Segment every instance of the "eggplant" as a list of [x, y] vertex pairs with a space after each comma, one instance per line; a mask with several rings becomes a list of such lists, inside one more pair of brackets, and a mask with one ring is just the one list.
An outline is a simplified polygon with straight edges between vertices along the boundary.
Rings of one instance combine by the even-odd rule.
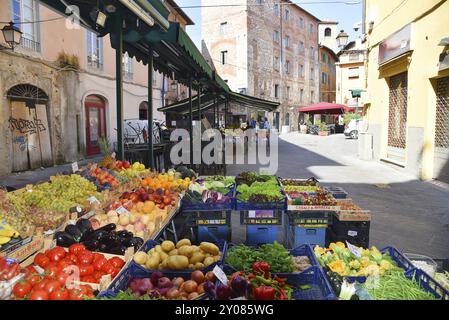
[[99, 250], [100, 248], [100, 241], [96, 240], [88, 240], [83, 243], [87, 249], [94, 252]]
[[73, 236], [66, 232], [62, 231], [58, 232], [54, 235], [54, 238], [56, 241], [57, 246], [66, 247], [68, 247], [73, 244], [77, 243], [73, 237]]
[[67, 225], [64, 231], [72, 236], [75, 241], [78, 242], [81, 240], [82, 234], [81, 232], [76, 225], [68, 224], [70, 225]]
[[108, 248], [111, 248], [116, 247], [121, 245], [122, 241], [117, 237], [112, 234], [108, 234], [107, 236], [103, 237], [99, 240], [101, 244], [105, 244]]
[[121, 239], [128, 239], [133, 238], [133, 233], [126, 230], [124, 230], [114, 233]]
[[83, 235], [88, 232], [93, 231], [91, 223], [88, 219], [81, 219], [76, 222], [76, 225]]
[[117, 245], [119, 246], [112, 247], [107, 251], [108, 253], [118, 255], [125, 255], [125, 253], [127, 249], [128, 248], [122, 245]]
[[100, 240], [109, 236], [109, 232], [102, 230], [99, 229], [95, 231], [87, 234], [88, 235], [84, 238], [84, 241], [95, 240], [100, 241]]
[[116, 228], [116, 224], [112, 223], [110, 224], [108, 224], [96, 230], [97, 231], [103, 230], [101, 231], [111, 232], [115, 230]]

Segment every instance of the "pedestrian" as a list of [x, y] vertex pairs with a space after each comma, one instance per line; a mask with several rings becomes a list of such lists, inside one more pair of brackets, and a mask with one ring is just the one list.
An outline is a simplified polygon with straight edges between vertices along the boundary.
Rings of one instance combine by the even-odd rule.
[[271, 126], [269, 122], [267, 117], [265, 117], [263, 125], [263, 129], [266, 130], [266, 136], [268, 141], [269, 141], [270, 135]]
[[257, 128], [257, 122], [253, 117], [251, 120], [251, 127], [255, 129]]

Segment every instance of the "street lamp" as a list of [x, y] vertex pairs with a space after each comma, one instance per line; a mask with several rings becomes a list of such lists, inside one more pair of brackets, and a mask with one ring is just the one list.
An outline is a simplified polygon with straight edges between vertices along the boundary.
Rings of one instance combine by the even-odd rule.
[[346, 46], [348, 42], [349, 37], [347, 33], [343, 31], [342, 29], [336, 38], [338, 46], [338, 47], [342, 48]]
[[10, 25], [5, 25], [2, 29], [2, 31], [5, 41], [10, 47], [13, 51], [15, 46], [20, 44], [21, 42], [22, 37], [22, 33], [20, 29], [16, 27], [12, 21], [8, 24]]

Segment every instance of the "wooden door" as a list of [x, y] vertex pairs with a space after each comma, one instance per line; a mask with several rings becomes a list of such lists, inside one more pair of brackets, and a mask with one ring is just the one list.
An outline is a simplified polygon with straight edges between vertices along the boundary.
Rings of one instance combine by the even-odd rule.
[[106, 110], [104, 101], [101, 98], [94, 96], [87, 97], [85, 102], [86, 118], [86, 151], [88, 156], [93, 155], [98, 155], [101, 151], [99, 142], [101, 137], [106, 137]]
[[9, 127], [11, 131], [12, 143], [12, 154], [13, 172], [29, 170], [30, 166], [29, 164], [28, 143], [28, 134], [32, 129], [30, 125], [29, 115], [29, 111], [24, 102], [11, 101], [11, 116], [9, 120]]

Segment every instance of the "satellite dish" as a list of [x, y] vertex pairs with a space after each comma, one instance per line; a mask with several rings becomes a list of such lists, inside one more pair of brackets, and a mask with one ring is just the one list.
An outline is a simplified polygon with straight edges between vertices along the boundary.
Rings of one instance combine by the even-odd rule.
[[359, 23], [354, 24], [353, 29], [355, 29], [353, 30], [357, 32], [361, 27], [362, 22], [357, 22]]

